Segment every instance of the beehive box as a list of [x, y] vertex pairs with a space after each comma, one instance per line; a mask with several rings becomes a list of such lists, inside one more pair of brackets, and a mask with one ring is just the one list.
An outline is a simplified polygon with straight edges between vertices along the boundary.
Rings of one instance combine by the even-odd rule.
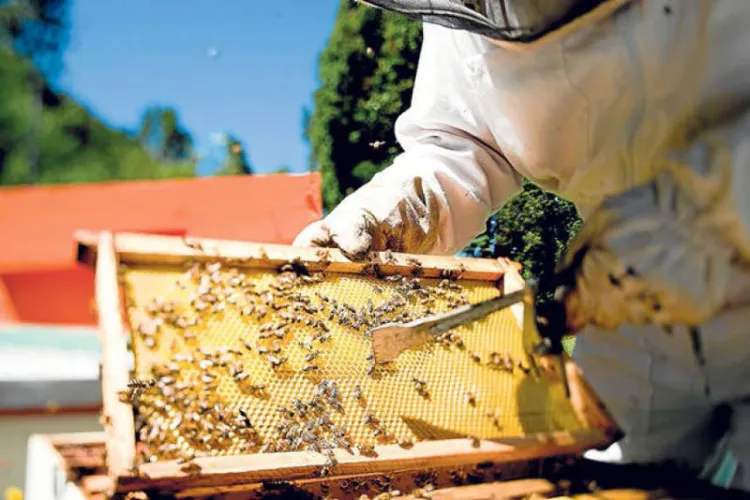
[[526, 356], [520, 322], [522, 304], [494, 314], [470, 326], [458, 328], [437, 342], [401, 354], [395, 362], [383, 367], [372, 366], [367, 328], [389, 321], [406, 321], [513, 291], [524, 286], [515, 266], [503, 260], [376, 254], [365, 262], [351, 262], [336, 250], [299, 249], [286, 246], [152, 236], [104, 233], [79, 235], [79, 260], [96, 264], [96, 302], [104, 340], [103, 393], [108, 468], [118, 492], [139, 489], [182, 490], [201, 488], [225, 489], [267, 481], [310, 482], [397, 471], [506, 462], [571, 453], [608, 444], [615, 426], [569, 359], [565, 362], [571, 390], [567, 398], [560, 379], [534, 375]]

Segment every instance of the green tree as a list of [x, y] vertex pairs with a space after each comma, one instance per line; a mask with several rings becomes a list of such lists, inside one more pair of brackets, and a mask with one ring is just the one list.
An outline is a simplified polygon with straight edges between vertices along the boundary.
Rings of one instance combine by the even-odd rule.
[[165, 161], [158, 161], [140, 145], [138, 138], [108, 127], [77, 102], [51, 88], [47, 78], [54, 79], [62, 69], [62, 57], [68, 38], [69, 27], [67, 21], [68, 0], [0, 0], [0, 118], [0, 185], [14, 185], [34, 183], [62, 183], [194, 176], [194, 162], [184, 154], [189, 137], [181, 134], [169, 136], [178, 140], [167, 149], [175, 152]]
[[558, 260], [567, 243], [580, 227], [581, 221], [574, 206], [554, 195], [544, 191], [529, 181], [525, 181], [521, 192], [513, 198], [486, 222], [486, 231], [476, 238], [463, 252], [468, 255], [488, 258], [504, 256], [519, 262], [523, 265], [523, 273], [526, 278], [551, 276]]
[[22, 55], [31, 59], [37, 67], [48, 76], [57, 76], [62, 68], [62, 57], [68, 42], [69, 31], [68, 18], [69, 0], [7, 0], [0, 3], [0, 46], [7, 48], [12, 47]]
[[180, 125], [177, 111], [170, 107], [152, 106], [145, 111], [142, 118], [139, 139], [141, 143], [157, 160], [165, 162], [180, 162], [192, 159], [193, 155], [193, 141], [191, 135]]
[[330, 210], [346, 196], [391, 162], [401, 149], [396, 145], [392, 124], [411, 100], [411, 93], [421, 39], [421, 25], [403, 16], [353, 4], [347, 0], [342, 0], [331, 36], [319, 59], [318, 70], [319, 87], [314, 94], [313, 111], [306, 114], [305, 135], [312, 148], [311, 169], [321, 171], [323, 186], [323, 200], [326, 209]]
[[[65, 95], [53, 91], [43, 80], [33, 62], [7, 49], [0, 49], [0, 162], [0, 185], [15, 185], [35, 183], [61, 183], [143, 179], [148, 178], [189, 177], [194, 175], [193, 161], [160, 163], [142, 147], [136, 137], [131, 137], [122, 131], [112, 129], [97, 119], [82, 106]], [[29, 81], [37, 81], [41, 90], [37, 92], [30, 86]]]
[[[304, 111], [304, 130], [311, 147], [311, 168], [321, 170], [324, 207], [330, 211], [344, 197], [391, 163], [393, 157], [401, 151], [394, 138], [393, 125], [397, 117], [407, 108], [410, 101], [421, 41], [421, 24], [406, 17], [342, 0], [334, 29], [318, 62], [319, 87], [314, 94], [313, 109]], [[546, 277], [553, 269], [561, 250], [580, 224], [574, 206], [528, 182], [522, 191], [487, 222], [487, 230], [470, 244], [463, 253], [485, 257], [507, 256], [523, 263], [526, 277]]]
[[222, 165], [215, 175], [249, 175], [253, 173], [253, 170], [247, 156], [247, 153], [241, 141], [236, 137], [229, 135], [226, 140], [226, 155]]

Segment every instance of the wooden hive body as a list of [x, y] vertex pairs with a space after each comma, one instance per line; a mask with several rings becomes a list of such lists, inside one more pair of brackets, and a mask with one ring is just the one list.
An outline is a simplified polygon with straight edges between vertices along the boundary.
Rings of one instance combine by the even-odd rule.
[[[402, 354], [392, 366], [369, 371], [366, 330], [373, 322], [414, 317], [455, 307], [461, 300], [473, 302], [524, 287], [516, 266], [505, 260], [473, 259], [381, 253], [364, 262], [351, 262], [336, 250], [300, 249], [286, 246], [125, 234], [79, 234], [79, 260], [96, 266], [96, 297], [104, 349], [102, 377], [108, 469], [116, 491], [146, 489], [191, 491], [248, 488], [265, 481], [313, 482], [343, 480], [348, 477], [466, 466], [489, 462], [510, 463], [572, 453], [608, 444], [615, 427], [569, 358], [565, 361], [571, 387], [571, 399], [566, 399], [560, 381], [526, 375], [520, 328], [522, 305], [492, 315], [470, 327], [457, 328], [452, 339]], [[328, 405], [330, 393], [323, 395], [323, 410], [312, 403], [322, 381], [336, 381], [338, 396]], [[121, 395], [134, 377], [147, 383], [135, 398], [138, 410]], [[308, 440], [302, 434], [307, 426], [319, 437]], [[321, 417], [332, 421], [323, 431], [316, 423]], [[236, 427], [249, 418], [253, 431]], [[290, 278], [295, 285], [280, 293]], [[273, 368], [273, 357], [286, 359]], [[423, 384], [428, 395], [414, 389]], [[252, 389], [262, 383], [264, 394]], [[134, 353], [133, 371], [127, 358]], [[293, 410], [298, 398], [303, 410]], [[183, 277], [192, 265], [192, 277]]]

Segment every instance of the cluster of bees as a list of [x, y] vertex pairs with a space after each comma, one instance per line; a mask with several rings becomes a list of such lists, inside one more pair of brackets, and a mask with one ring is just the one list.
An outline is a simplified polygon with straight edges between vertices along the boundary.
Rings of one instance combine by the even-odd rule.
[[[442, 311], [469, 304], [462, 287], [454, 280], [459, 276], [446, 274], [436, 286], [425, 286], [419, 278], [421, 266], [414, 262], [412, 277], [398, 275], [382, 277], [390, 286], [373, 285], [373, 293], [383, 299], [376, 306], [371, 298], [359, 308], [317, 291], [304, 293], [303, 288], [323, 282], [324, 273], [311, 273], [296, 259], [281, 267], [271, 283], [264, 285], [234, 267], [226, 268], [219, 262], [194, 262], [174, 286], [184, 291], [192, 283], [187, 305], [156, 298], [141, 309], [146, 314], [134, 329], [142, 346], [152, 350], [160, 348], [165, 327], [179, 334], [183, 346], [170, 345], [171, 358], [151, 366], [151, 378], [133, 379], [120, 398], [136, 406], [136, 426], [145, 461], [177, 459], [187, 464], [185, 470], [195, 471], [192, 458], [231, 448], [243, 453], [308, 450], [322, 453], [328, 458], [319, 473], [326, 476], [337, 463], [332, 449], [339, 448], [369, 456], [376, 454], [372, 445], [352, 443], [345, 426], [334, 423], [331, 416], [344, 414], [338, 384], [322, 375], [320, 362], [333, 335], [332, 326], [339, 325], [366, 337], [368, 329], [389, 322], [406, 322], [437, 312], [436, 299], [440, 299]], [[312, 396], [307, 401], [292, 397], [288, 406], [277, 408], [276, 425], [270, 430], [267, 424], [256, 425], [247, 409], [224, 405], [216, 393], [222, 377], [229, 376], [245, 393], [268, 400], [267, 380], [256, 380], [245, 365], [249, 355], [264, 360], [274, 377], [302, 374], [315, 384]], [[235, 345], [210, 350], [201, 346], [200, 332], [213, 317], [224, 314], [227, 308], [234, 308], [240, 316], [256, 320], [259, 325], [254, 338], [243, 338]], [[378, 442], [411, 447], [411, 439], [396, 440], [371, 412], [367, 411], [363, 422]], [[448, 349], [465, 349], [459, 334], [449, 332], [440, 336], [436, 343]], [[485, 363], [513, 371], [513, 362], [509, 356], [496, 355]], [[414, 390], [429, 400], [429, 391], [426, 381], [413, 377]], [[302, 364], [289, 362], [289, 346], [298, 346], [304, 354]], [[360, 386], [355, 386], [350, 395], [357, 404], [366, 409], [366, 400]], [[363, 353], [368, 375], [375, 376], [377, 370], [371, 354]], [[476, 405], [476, 396], [467, 397], [468, 404]]]

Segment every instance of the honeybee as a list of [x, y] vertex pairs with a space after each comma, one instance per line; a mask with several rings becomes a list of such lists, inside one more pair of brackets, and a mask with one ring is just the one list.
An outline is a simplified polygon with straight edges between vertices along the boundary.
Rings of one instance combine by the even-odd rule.
[[286, 357], [280, 356], [267, 356], [266, 358], [274, 369], [278, 367], [283, 364], [286, 360]]
[[253, 425], [246, 411], [246, 410], [242, 408], [238, 410], [238, 414], [239, 420], [244, 426], [249, 428], [253, 428]]
[[118, 401], [125, 403], [132, 403], [137, 400], [137, 394], [132, 390], [122, 390], [118, 392]]
[[362, 422], [366, 425], [373, 426], [378, 424], [378, 420], [375, 416], [375, 415], [371, 413], [367, 413], [364, 417]]
[[214, 366], [215, 364], [213, 360], [209, 359], [203, 359], [198, 362], [198, 365], [201, 370], [206, 370]]
[[249, 304], [244, 306], [240, 309], [240, 315], [243, 316], [248, 316], [252, 315], [255, 309], [254, 305], [253, 304]]
[[426, 382], [416, 377], [412, 377], [415, 384], [415, 388], [418, 393], [419, 394], [424, 397], [426, 398], [430, 397], [426, 387]]
[[368, 456], [370, 457], [377, 456], [374, 446], [365, 444], [357, 444], [356, 448], [359, 454], [363, 456]]
[[139, 379], [132, 379], [127, 383], [128, 387], [132, 389], [146, 389], [152, 387], [156, 384], [156, 380], [150, 379], [145, 380], [143, 379]]
[[414, 446], [412, 445], [414, 444], [412, 440], [407, 438], [405, 438], [398, 441], [398, 445], [403, 448], [408, 449]]
[[180, 469], [181, 472], [192, 475], [192, 474], [196, 474], [200, 473], [202, 469], [201, 466], [194, 462], [190, 462], [182, 466]]

